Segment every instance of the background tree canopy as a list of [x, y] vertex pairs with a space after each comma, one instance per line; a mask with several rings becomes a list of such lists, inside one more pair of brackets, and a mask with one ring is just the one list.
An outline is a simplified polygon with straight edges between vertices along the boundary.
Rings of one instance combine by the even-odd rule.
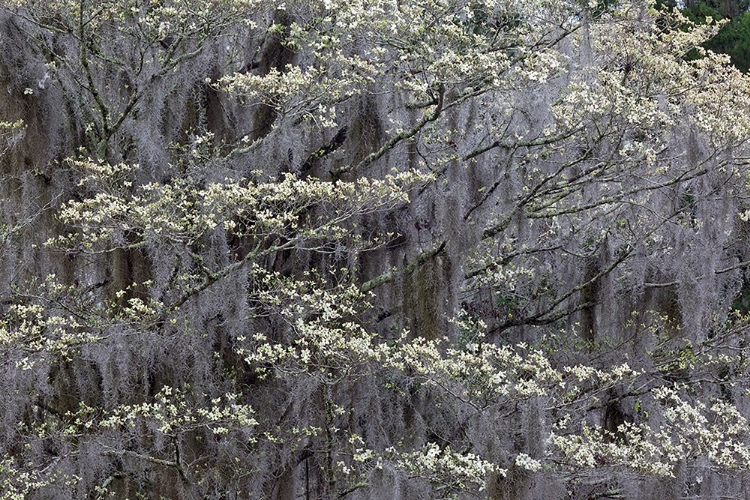
[[[750, 462], [748, 366], [750, 188], [750, 81], [723, 53], [720, 25], [704, 16], [725, 5], [691, 4], [686, 14], [645, 1], [511, 0], [306, 1], [224, 0], [3, 0], [0, 4], [0, 74], [5, 88], [0, 109], [0, 252], [0, 498], [344, 498], [349, 499], [746, 497]], [[747, 10], [740, 6], [730, 25], [741, 31]]]
[[680, 7], [683, 14], [693, 23], [704, 23], [718, 20], [726, 23], [715, 36], [706, 41], [702, 46], [713, 51], [729, 55], [733, 64], [744, 73], [750, 69], [750, 20], [750, 2], [743, 0], [712, 0], [710, 1], [694, 1], [680, 3], [669, 1], [663, 3], [673, 8]]

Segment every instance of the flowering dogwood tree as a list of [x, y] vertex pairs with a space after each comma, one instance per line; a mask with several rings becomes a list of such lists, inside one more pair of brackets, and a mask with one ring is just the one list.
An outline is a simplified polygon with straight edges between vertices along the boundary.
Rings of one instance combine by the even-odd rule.
[[2, 3], [2, 64], [8, 104], [0, 117], [4, 201], [0, 274], [0, 388], [4, 402], [0, 439], [0, 498], [546, 498], [639, 497], [658, 491], [681, 496], [746, 495], [740, 485], [750, 462], [747, 380], [748, 157], [750, 82], [723, 57], [700, 47], [721, 25], [691, 23], [674, 10], [660, 9], [647, 1], [613, 2], [483, 0], [331, 1], [199, 0], [7, 0]]

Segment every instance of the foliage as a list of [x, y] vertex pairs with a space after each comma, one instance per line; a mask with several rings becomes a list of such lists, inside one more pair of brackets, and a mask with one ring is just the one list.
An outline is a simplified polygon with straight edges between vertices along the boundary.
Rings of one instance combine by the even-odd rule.
[[[750, 67], [750, 61], [746, 55], [750, 46], [750, 19], [748, 9], [750, 5], [746, 1], [701, 2], [688, 2], [681, 11], [691, 22], [700, 24], [720, 20], [725, 22], [721, 29], [716, 35], [705, 42], [702, 46], [715, 52], [729, 55], [733, 65], [742, 71], [747, 72]], [[664, 2], [674, 8], [679, 6], [673, 2]]]
[[[19, 218], [5, 214], [0, 317], [1, 392], [8, 402], [0, 432], [0, 498], [85, 497], [306, 498], [588, 497], [615, 488], [635, 494], [633, 484], [675, 484], [679, 493], [711, 494], [694, 477], [741, 474], [750, 467], [747, 428], [747, 317], [730, 305], [746, 291], [750, 80], [704, 44], [722, 28], [646, 2], [440, 0], [316, 2], [137, 0], [8, 0], [3, 3], [3, 45], [14, 45], [23, 57], [4, 56], [0, 63], [15, 70], [8, 89], [26, 114], [0, 122], [4, 166], [9, 172], [7, 204], [17, 203], [12, 186], [43, 201]], [[35, 162], [40, 135], [52, 153], [26, 173], [20, 166]], [[38, 116], [65, 116], [47, 127]], [[518, 486], [530, 478], [543, 478], [535, 488]]]

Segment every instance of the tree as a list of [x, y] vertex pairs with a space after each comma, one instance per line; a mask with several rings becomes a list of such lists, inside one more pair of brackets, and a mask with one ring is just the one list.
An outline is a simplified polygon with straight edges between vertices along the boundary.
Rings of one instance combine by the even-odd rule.
[[689, 2], [684, 5], [678, 5], [673, 2], [664, 2], [672, 8], [683, 7], [682, 12], [691, 22], [702, 23], [720, 20], [725, 23], [716, 35], [705, 42], [702, 46], [715, 52], [729, 55], [734, 66], [746, 73], [750, 67], [750, 62], [747, 58], [747, 51], [750, 41], [750, 34], [747, 27], [750, 20], [747, 2]]
[[693, 1], [685, 2], [684, 7], [690, 10], [705, 8], [709, 8], [719, 12], [721, 16], [732, 18], [738, 16], [742, 16], [750, 7], [750, 2], [743, 0], [736, 1], [722, 0], [711, 0], [709, 1]]
[[[723, 57], [701, 47], [720, 28], [644, 2], [451, 1], [286, 2], [282, 9], [267, 1], [15, 0], [3, 3], [3, 65], [10, 90], [0, 128], [8, 139], [4, 154], [5, 227], [0, 340], [4, 373], [0, 388], [7, 403], [0, 442], [2, 498], [154, 497], [215, 498], [372, 498], [638, 496], [639, 487], [654, 487], [697, 495], [736, 494], [748, 465], [746, 315], [730, 306], [746, 285], [747, 159], [749, 81]], [[725, 470], [738, 482], [718, 484]]]

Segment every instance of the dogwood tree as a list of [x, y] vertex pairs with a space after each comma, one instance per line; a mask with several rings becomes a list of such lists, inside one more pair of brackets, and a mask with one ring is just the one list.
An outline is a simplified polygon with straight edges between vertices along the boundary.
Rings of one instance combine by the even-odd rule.
[[636, 497], [656, 488], [682, 495], [736, 495], [749, 463], [746, 380], [747, 157], [749, 81], [723, 57], [700, 47], [721, 25], [693, 25], [678, 13], [643, 2], [437, 0], [323, 2], [80, 0], [2, 2], [2, 58], [9, 103], [0, 119], [5, 177], [0, 342], [4, 407], [0, 445], [1, 498], [385, 498], [501, 498]]

